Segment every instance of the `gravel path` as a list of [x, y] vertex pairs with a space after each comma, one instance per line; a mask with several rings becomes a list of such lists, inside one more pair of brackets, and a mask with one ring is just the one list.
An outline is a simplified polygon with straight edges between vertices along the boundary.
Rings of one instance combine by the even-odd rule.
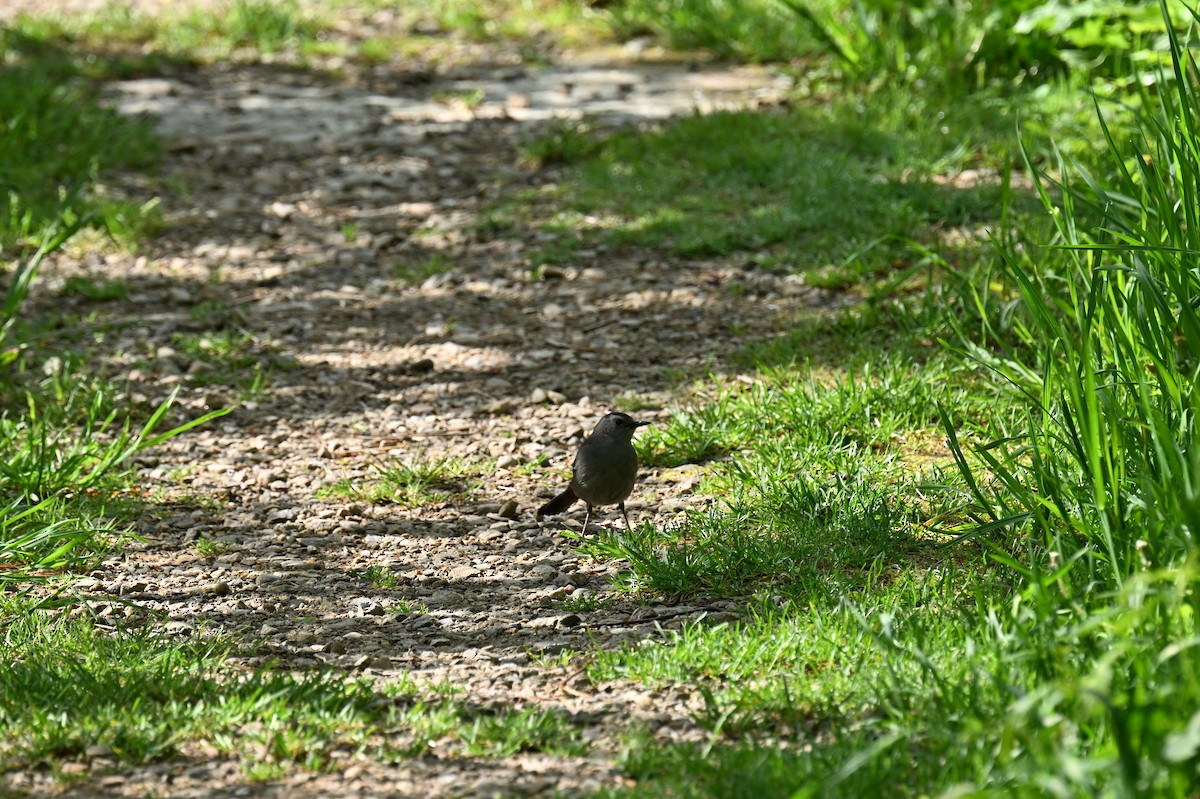
[[[537, 524], [531, 511], [557, 488], [580, 436], [611, 406], [654, 420], [681, 402], [683, 380], [731, 371], [729, 356], [745, 338], [767, 335], [800, 309], [830, 300], [802, 283], [721, 262], [672, 262], [648, 253], [587, 249], [532, 281], [529, 254], [553, 242], [535, 231], [480, 232], [476, 216], [496, 198], [555, 183], [555, 171], [520, 167], [517, 144], [547, 118], [590, 115], [606, 126], [642, 122], [692, 110], [772, 102], [786, 87], [759, 70], [573, 61], [556, 67], [463, 66], [359, 86], [269, 67], [225, 65], [110, 86], [122, 110], [157, 114], [171, 147], [165, 232], [139, 254], [59, 258], [45, 274], [43, 297], [72, 274], [127, 281], [132, 295], [103, 309], [116, 324], [105, 342], [103, 370], [127, 380], [132, 401], [155, 400], [179, 385], [181, 411], [191, 415], [236, 401], [241, 392], [179, 346], [180, 334], [229, 331], [249, 335], [251, 356], [270, 367], [267, 386], [226, 416], [144, 458], [147, 490], [166, 500], [169, 515], [143, 521], [135, 541], [81, 584], [115, 626], [161, 617], [174, 635], [238, 632], [247, 642], [244, 660], [300, 668], [326, 665], [386, 682], [407, 674], [420, 684], [453, 683], [465, 702], [484, 707], [554, 707], [593, 723], [590, 755], [574, 759], [531, 754], [502, 759], [421, 757], [392, 766], [353, 758], [339, 774], [299, 773], [269, 784], [248, 782], [235, 765], [210, 751], [77, 783], [67, 795], [227, 797], [580, 795], [622, 779], [613, 764], [619, 736], [636, 722], [664, 740], [702, 739], [688, 712], [702, 705], [695, 695], [631, 684], [590, 684], [578, 664], [546, 665], [556, 653], [639, 641], [703, 616], [714, 623], [738, 618], [733, 602], [691, 606], [617, 593], [609, 582], [622, 565], [585, 557], [560, 532], [581, 522], [581, 513]], [[339, 480], [368, 485], [379, 462], [462, 458], [474, 471], [447, 500], [415, 509], [326, 494]], [[697, 468], [645, 469], [629, 505], [634, 520], [665, 524], [706, 499], [695, 494]], [[415, 269], [433, 258], [450, 268], [414, 285], [398, 277], [397, 265]], [[383, 589], [361, 575], [370, 566], [390, 570], [396, 585]], [[10, 790], [47, 788], [36, 775], [7, 775]], [[470, 89], [484, 92], [478, 106], [436, 100]], [[105, 774], [103, 752], [89, 766]]]

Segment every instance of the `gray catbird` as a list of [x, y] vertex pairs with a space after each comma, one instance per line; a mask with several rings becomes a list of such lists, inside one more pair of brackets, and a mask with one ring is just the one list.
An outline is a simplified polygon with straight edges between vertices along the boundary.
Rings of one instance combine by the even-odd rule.
[[544, 516], [562, 513], [578, 500], [582, 500], [588, 505], [582, 534], [586, 534], [593, 506], [618, 505], [626, 521], [627, 529], [631, 529], [624, 503], [632, 491], [637, 473], [638, 464], [636, 452], [631, 442], [632, 437], [637, 428], [650, 423], [635, 420], [625, 413], [609, 412], [600, 421], [589, 436], [584, 439], [574, 460], [572, 480], [564, 491], [536, 511], [536, 518], [540, 521]]

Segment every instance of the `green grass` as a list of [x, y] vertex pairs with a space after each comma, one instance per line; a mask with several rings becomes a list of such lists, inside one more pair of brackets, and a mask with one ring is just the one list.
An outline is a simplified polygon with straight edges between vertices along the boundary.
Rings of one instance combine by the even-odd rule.
[[0, 29], [0, 118], [7, 121], [0, 129], [0, 150], [7, 155], [0, 167], [0, 252], [31, 253], [57, 230], [82, 223], [103, 231], [129, 246], [157, 224], [156, 199], [124, 199], [99, 189], [108, 174], [125, 169], [150, 170], [160, 161], [161, 145], [151, 133], [149, 122], [120, 116], [100, 102], [95, 86], [79, 79], [79, 70], [58, 46], [25, 36], [14, 29]]
[[451, 258], [441, 253], [435, 253], [426, 258], [397, 263], [393, 267], [398, 278], [401, 282], [411, 285], [420, 285], [428, 278], [451, 271], [454, 267], [454, 263]]
[[174, 401], [174, 394], [151, 411], [140, 427], [134, 425], [132, 415], [112, 407], [110, 390], [102, 382], [90, 381], [69, 368], [35, 386], [0, 393], [0, 475], [0, 494], [6, 498], [5, 519], [0, 525], [0, 556], [11, 571], [5, 575], [6, 580], [46, 576], [46, 572], [76, 571], [88, 566], [115, 542], [120, 531], [116, 520], [132, 516], [138, 504], [129, 490], [136, 481], [130, 462], [134, 455], [228, 412], [216, 410], [163, 431], [163, 422]]
[[72, 276], [65, 281], [62, 290], [63, 294], [69, 296], [79, 296], [92, 302], [103, 302], [127, 298], [129, 293], [128, 285], [123, 279], [109, 280], [96, 280], [76, 276]]
[[0, 617], [6, 620], [6, 647], [0, 657], [7, 676], [0, 686], [0, 758], [8, 768], [23, 768], [42, 761], [60, 763], [82, 758], [89, 746], [108, 746], [117, 762], [133, 764], [165, 760], [200, 742], [238, 762], [249, 778], [285, 773], [297, 767], [313, 771], [344, 769], [347, 756], [362, 753], [385, 761], [424, 754], [436, 740], [440, 757], [504, 758], [524, 751], [574, 755], [586, 752], [577, 723], [560, 711], [510, 707], [483, 708], [417, 688], [409, 678], [386, 685], [345, 678], [327, 670], [295, 674], [266, 667], [248, 671], [231, 663], [233, 641], [221, 636], [181, 639], [159, 636], [151, 630], [125, 630], [115, 636], [96, 627], [85, 617], [50, 616], [10, 598], [0, 604]]
[[[1164, 19], [1153, 3], [1120, 3], [1087, 5], [1056, 3], [1033, 4], [1014, 0], [1002, 0], [984, 5], [933, 2], [913, 5], [871, 0], [853, 3], [819, 0], [628, 0], [607, 6], [608, 21], [617, 36], [624, 38], [649, 34], [675, 49], [705, 49], [719, 58], [756, 62], [802, 62], [805, 80], [828, 80], [832, 74], [866, 86], [904, 82], [931, 92], [948, 91], [961, 96], [995, 82], [1032, 86], [1076, 72], [1126, 81], [1132, 64], [1152, 62], [1167, 48]], [[1176, 24], [1186, 24], [1187, 14], [1183, 3], [1173, 2]], [[814, 60], [817, 54], [827, 55], [827, 60]]]
[[[619, 37], [628, 38], [653, 34], [670, 47], [686, 51], [705, 49], [722, 58], [744, 61], [785, 61], [817, 53], [820, 48], [819, 40], [802, 20], [787, 11], [784, 4], [753, 0], [632, 0], [608, 6], [609, 22]], [[819, 6], [824, 9], [833, 4], [820, 1]]]
[[301, 9], [297, 2], [268, 3], [261, 0], [236, 0], [219, 13], [197, 7], [158, 15], [149, 15], [116, 4], [96, 12], [73, 15], [19, 16], [12, 27], [21, 34], [49, 45], [82, 42], [100, 49], [105, 57], [88, 59], [88, 74], [94, 77], [127, 77], [131, 73], [158, 71], [171, 64], [188, 64], [229, 57], [248, 50], [258, 57], [285, 51], [298, 53], [307, 46], [315, 46], [327, 21]]
[[450, 500], [470, 493], [474, 489], [470, 477], [479, 469], [463, 459], [448, 457], [421, 458], [408, 462], [400, 461], [374, 464], [375, 476], [366, 481], [342, 480], [319, 490], [318, 496], [343, 496], [375, 503], [394, 503], [404, 507], [417, 507]]
[[[1195, 250], [1195, 120], [1200, 118], [1193, 63], [1175, 69], [1173, 91], [1141, 94], [1142, 115], [1107, 134], [1108, 156], [1048, 161], [1055, 179], [1039, 176], [1037, 190], [1051, 227], [1029, 222], [1028, 212], [996, 220], [991, 245], [956, 261], [933, 257], [948, 282], [890, 309], [881, 300], [859, 316], [808, 324], [794, 334], [746, 349], [745, 364], [762, 370], [757, 386], [713, 395], [641, 441], [647, 457], [665, 465], [715, 454], [701, 491], [717, 500], [669, 529], [600, 538], [585, 544], [594, 555], [625, 559], [624, 587], [669, 596], [748, 596], [751, 614], [743, 624], [693, 625], [640, 645], [590, 653], [593, 680], [635, 679], [660, 688], [691, 685], [705, 701], [695, 718], [713, 731], [707, 746], [630, 744], [625, 764], [637, 787], [608, 790], [607, 796], [1191, 796], [1200, 760], [1200, 681], [1196, 676], [1196, 549], [1195, 388], [1198, 370], [1195, 274], [1180, 259]], [[931, 354], [927, 341], [940, 335], [950, 347]], [[1027, 148], [1026, 169], [1038, 172]]]
[[1058, 795], [1188, 795], [1197, 749], [1192, 727], [1195, 704], [1168, 699], [1174, 690], [1196, 696], [1195, 649], [1168, 645], [1194, 636], [1194, 567], [1145, 574], [1104, 607], [1065, 606], [1054, 582], [1030, 586], [1011, 601], [998, 602], [973, 575], [951, 571], [924, 579], [908, 578], [862, 602], [807, 607], [803, 612], [768, 607], [743, 625], [691, 626], [658, 642], [596, 654], [590, 673], [594, 679], [633, 678], [656, 686], [695, 685], [706, 700], [699, 719], [714, 731], [710, 746], [631, 747], [624, 766], [639, 781], [636, 788], [605, 793], [610, 796], [907, 796], [959, 789], [970, 795], [1045, 795], [1048, 779]]
[[193, 543], [193, 550], [202, 557], [207, 558], [214, 558], [229, 550], [229, 546], [227, 542], [204, 537], [197, 537]]
[[[553, 192], [529, 192], [518, 198], [521, 207], [498, 208], [489, 221], [531, 219], [547, 235], [557, 233], [569, 240], [578, 234], [617, 247], [656, 247], [685, 260], [738, 255], [760, 265], [807, 272], [832, 267], [847, 270], [840, 281], [888, 274], [914, 260], [914, 243], [935, 244], [939, 229], [975, 227], [995, 218], [994, 211], [1005, 201], [1033, 210], [1033, 203], [1005, 191], [998, 180], [961, 190], [931, 181], [933, 176], [965, 167], [980, 158], [1000, 164], [1010, 157], [1003, 140], [1010, 138], [1012, 108], [978, 102], [963, 108], [935, 103], [900, 90], [877, 103], [897, 109], [878, 116], [876, 104], [867, 109], [848, 102], [771, 114], [732, 112], [686, 118], [652, 130], [626, 130], [582, 145], [582, 133], [553, 130], [525, 147], [528, 159], [567, 161], [572, 177]], [[944, 124], [934, 127], [925, 123], [930, 114], [941, 114]]]
[[215, 325], [215, 329], [193, 332], [171, 333], [170, 341], [178, 351], [192, 360], [193, 367], [189, 367], [189, 382], [201, 386], [230, 386], [239, 389], [239, 399], [243, 400], [256, 398], [266, 392], [273, 370], [287, 371], [295, 367], [295, 362], [289, 357], [279, 355], [277, 347], [251, 332], [238, 327], [230, 327], [229, 311], [218, 303], [205, 303], [194, 307], [189, 311], [192, 318], [201, 323]]
[[943, 538], [934, 520], [953, 515], [958, 498], [951, 492], [933, 492], [925, 486], [944, 483], [952, 461], [938, 431], [940, 402], [954, 407], [958, 424], [969, 424], [973, 414], [1004, 415], [1004, 410], [971, 393], [967, 379], [948, 372], [944, 358], [919, 367], [906, 357], [873, 366], [863, 365], [834, 380], [784, 370], [750, 388], [733, 385], [696, 411], [679, 413], [638, 440], [644, 462], [671, 467], [721, 453], [706, 471], [699, 491], [718, 500], [705, 510], [690, 511], [680, 523], [665, 529], [644, 526], [630, 534], [606, 534], [583, 545], [593, 553], [627, 560], [631, 570], [620, 578], [625, 586], [675, 597], [683, 595], [748, 596], [766, 591], [804, 603], [864, 598], [902, 572], [921, 572], [948, 557], [936, 546]]
[[[542, 62], [549, 33], [561, 46], [593, 45], [611, 39], [607, 23], [580, 4], [507, 0], [484, 9], [472, 0], [422, 0], [398, 8], [367, 0], [340, 0], [330, 3], [254, 0], [236, 0], [217, 9], [191, 3], [149, 14], [117, 2], [87, 13], [18, 15], [11, 25], [13, 36], [45, 53], [52, 50], [77, 73], [100, 79], [141, 77], [221, 61], [281, 64], [300, 70], [311, 70], [334, 80], [353, 79], [358, 70], [366, 71], [393, 60], [462, 60], [464, 45], [517, 42], [513, 49], [527, 62]], [[348, 18], [376, 33], [360, 41], [340, 28]], [[432, 23], [436, 29], [423, 34], [417, 30]], [[394, 18], [388, 25], [379, 10]]]
[[369, 567], [360, 574], [361, 577], [377, 587], [390, 590], [395, 588], [398, 584], [398, 580], [394, 572], [386, 567], [376, 564]]
[[594, 134], [595, 126], [591, 121], [561, 120], [553, 120], [535, 134], [527, 137], [522, 143], [522, 162], [530, 167], [538, 168], [581, 161], [597, 152], [601, 147], [601, 143]]
[[317, 769], [328, 763], [325, 741], [334, 735], [362, 732], [355, 719], [377, 717], [382, 711], [372, 711], [373, 693], [360, 685], [348, 684], [319, 673], [299, 678], [278, 672], [260, 672], [251, 679], [224, 664], [230, 645], [220, 640], [179, 642], [156, 638], [153, 633], [131, 631], [114, 639], [92, 629], [86, 621], [49, 621], [42, 615], [9, 606], [16, 618], [8, 633], [7, 674], [0, 700], [0, 725], [5, 731], [4, 760], [31, 763], [47, 757], [56, 760], [78, 758], [90, 745], [109, 745], [120, 762], [139, 763], [168, 757], [187, 741], [205, 740], [221, 751], [252, 760], [264, 752], [269, 760], [286, 760]]

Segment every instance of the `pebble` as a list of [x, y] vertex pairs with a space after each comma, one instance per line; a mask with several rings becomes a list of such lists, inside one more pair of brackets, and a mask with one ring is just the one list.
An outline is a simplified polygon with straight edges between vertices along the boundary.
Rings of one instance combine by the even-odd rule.
[[167, 292], [168, 298], [172, 301], [179, 304], [189, 304], [193, 302], [193, 295], [185, 288], [178, 286], [171, 286]]

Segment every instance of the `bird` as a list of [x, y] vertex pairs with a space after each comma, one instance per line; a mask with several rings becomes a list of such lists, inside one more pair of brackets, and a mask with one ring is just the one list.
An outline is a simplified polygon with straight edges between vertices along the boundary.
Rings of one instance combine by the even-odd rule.
[[619, 411], [610, 411], [600, 420], [591, 433], [583, 440], [575, 457], [571, 481], [563, 491], [536, 511], [536, 520], [541, 521], [544, 516], [562, 513], [578, 500], [585, 501], [587, 508], [582, 534], [585, 535], [595, 506], [618, 505], [625, 519], [627, 530], [632, 531], [625, 507], [625, 501], [632, 492], [638, 469], [637, 455], [631, 441], [637, 428], [650, 424], [646, 421], [637, 421], [627, 414]]

